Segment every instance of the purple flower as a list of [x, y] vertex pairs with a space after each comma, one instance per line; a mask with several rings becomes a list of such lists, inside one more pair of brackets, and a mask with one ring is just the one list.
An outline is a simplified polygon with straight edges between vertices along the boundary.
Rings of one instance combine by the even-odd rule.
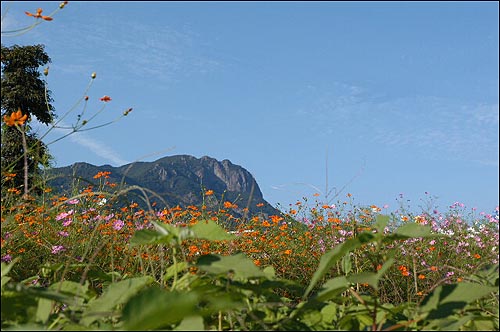
[[52, 246], [52, 254], [58, 254], [60, 252], [65, 250], [64, 246], [60, 245], [55, 245], [57, 246]]
[[79, 202], [79, 200], [77, 199], [73, 199], [69, 201], [66, 203], [73, 205], [78, 204]]
[[124, 222], [123, 221], [118, 219], [114, 222], [113, 227], [116, 230], [121, 230], [123, 228], [124, 224]]
[[61, 224], [66, 227], [70, 225], [71, 224], [73, 220], [70, 218], [67, 219]]
[[12, 256], [8, 254], [6, 255], [4, 255], [1, 259], [2, 262], [4, 262], [8, 263], [12, 261]]
[[65, 231], [62, 231], [58, 232], [59, 235], [63, 237], [65, 237], [69, 236], [69, 233]]

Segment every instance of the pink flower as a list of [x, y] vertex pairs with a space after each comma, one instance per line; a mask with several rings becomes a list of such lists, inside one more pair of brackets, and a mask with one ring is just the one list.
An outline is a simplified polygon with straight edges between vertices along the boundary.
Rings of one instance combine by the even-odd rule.
[[64, 246], [60, 245], [55, 245], [57, 246], [52, 246], [52, 254], [58, 254], [60, 252], [65, 250]]
[[123, 228], [124, 224], [125, 223], [121, 220], [116, 220], [113, 225], [113, 228], [116, 230], [121, 230]]

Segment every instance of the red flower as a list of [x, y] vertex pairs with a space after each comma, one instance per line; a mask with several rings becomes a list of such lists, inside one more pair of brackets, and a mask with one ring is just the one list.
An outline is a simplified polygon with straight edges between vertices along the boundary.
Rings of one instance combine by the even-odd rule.
[[100, 98], [100, 100], [104, 102], [108, 102], [112, 100], [109, 96], [106, 95]]
[[41, 9], [43, 8], [38, 8], [36, 14], [32, 14], [32, 13], [26, 11], [25, 14], [29, 16], [31, 16], [38, 19], [39, 18], [41, 18], [47, 21], [49, 21], [53, 20], [53, 18], [48, 16], [45, 16], [41, 14], [43, 10]]

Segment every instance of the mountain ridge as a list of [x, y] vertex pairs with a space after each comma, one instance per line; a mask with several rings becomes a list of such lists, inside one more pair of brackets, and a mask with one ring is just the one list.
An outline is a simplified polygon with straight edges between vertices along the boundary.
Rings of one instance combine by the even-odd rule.
[[162, 198], [161, 200], [156, 199], [155, 195], [150, 195], [149, 199], [159, 207], [166, 206], [170, 207], [178, 205], [185, 207], [191, 205], [202, 205], [205, 190], [212, 190], [220, 207], [224, 200], [239, 205], [233, 211], [237, 217], [245, 214], [244, 208], [248, 207], [249, 214], [262, 213], [268, 215], [279, 214], [280, 211], [271, 206], [263, 197], [261, 190], [252, 174], [241, 166], [234, 164], [228, 159], [220, 161], [208, 156], [196, 157], [184, 154], [178, 155], [166, 156], [151, 162], [135, 162], [115, 167], [107, 164], [99, 166], [84, 162], [78, 162], [68, 166], [54, 168], [49, 171], [50, 176], [49, 185], [58, 192], [67, 193], [82, 190], [90, 184], [95, 186], [100, 182], [93, 178], [98, 172], [111, 172], [108, 180], [127, 187], [136, 186], [147, 189]]

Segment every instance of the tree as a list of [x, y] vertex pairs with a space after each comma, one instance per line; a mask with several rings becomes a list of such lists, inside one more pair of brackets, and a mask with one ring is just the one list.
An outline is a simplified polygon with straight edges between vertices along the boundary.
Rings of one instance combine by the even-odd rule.
[[29, 119], [33, 115], [42, 123], [47, 124], [51, 123], [54, 117], [54, 108], [51, 103], [52, 101], [50, 90], [45, 91], [45, 85], [38, 68], [52, 62], [44, 50], [44, 45], [22, 46], [15, 45], [11, 47], [5, 47], [1, 45], [1, 63], [2, 67], [1, 88], [1, 102], [2, 116], [8, 113], [15, 112], [20, 108], [24, 114], [28, 114]]
[[[39, 71], [39, 67], [48, 64], [51, 60], [44, 50], [44, 45], [5, 47], [1, 45], [1, 63], [2, 67], [1, 86], [1, 104], [2, 116], [11, 114], [19, 110], [24, 114], [28, 115], [28, 122], [34, 115], [40, 123], [50, 124], [55, 116], [52, 104], [51, 92], [45, 88], [45, 84]], [[17, 174], [6, 185], [11, 188], [19, 188], [24, 186], [23, 171], [27, 168], [29, 188], [34, 189], [34, 185], [39, 175], [39, 165], [47, 166], [51, 157], [45, 144], [37, 137], [35, 133], [31, 133], [29, 124], [23, 127], [24, 133], [14, 126], [8, 126], [3, 123], [2, 128], [1, 161], [2, 171]], [[24, 149], [22, 135], [25, 135], [25, 147]], [[28, 188], [24, 188], [26, 193]]]

